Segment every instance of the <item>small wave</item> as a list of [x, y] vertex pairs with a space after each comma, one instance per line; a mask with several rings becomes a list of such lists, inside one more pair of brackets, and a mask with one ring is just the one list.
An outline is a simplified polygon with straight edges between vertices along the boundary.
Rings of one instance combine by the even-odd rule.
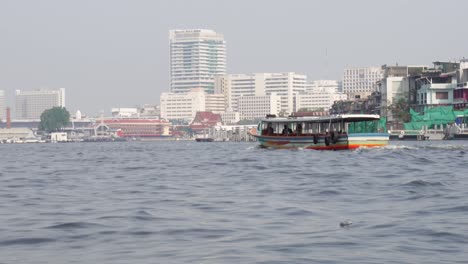
[[224, 166], [228, 164], [229, 163], [223, 162], [212, 162], [214, 163], [209, 163], [215, 166]]
[[389, 143], [389, 145], [378, 147], [360, 147], [354, 150], [354, 152], [360, 153], [361, 152], [374, 152], [379, 151], [377, 152], [386, 151], [407, 150], [417, 150], [418, 148], [414, 146], [400, 145], [390, 145]]
[[102, 231], [98, 232], [98, 234], [103, 235], [111, 235], [119, 233], [117, 231], [109, 230], [105, 230], [107, 231]]
[[381, 148], [381, 149], [396, 150], [402, 149], [405, 150], [415, 150], [419, 148], [414, 146], [400, 145], [392, 145], [390, 144], [382, 147]]
[[421, 180], [414, 180], [407, 183], [401, 185], [404, 186], [421, 187], [426, 186], [442, 186], [444, 185], [440, 182], [432, 182]]
[[150, 169], [149, 167], [141, 166], [130, 166], [129, 167], [125, 167], [122, 169], [126, 171], [130, 171], [143, 170]]
[[460, 145], [443, 144], [439, 145], [430, 145], [420, 146], [421, 149], [436, 150], [450, 150], [459, 151], [463, 151], [468, 149], [468, 146], [466, 145]]
[[468, 205], [461, 205], [463, 206], [458, 206], [445, 208], [439, 209], [439, 211], [446, 212], [454, 213], [459, 212], [465, 213], [468, 212]]
[[252, 168], [256, 170], [265, 170], [270, 169], [268, 167], [261, 165], [253, 165]]
[[285, 213], [286, 215], [291, 216], [303, 216], [314, 215], [314, 213], [310, 211], [302, 209], [291, 207], [283, 207], [285, 208], [280, 208], [276, 210], [279, 211], [280, 211]]
[[103, 226], [101, 225], [92, 223], [82, 222], [67, 222], [69, 223], [65, 223], [49, 226], [45, 228], [50, 229], [81, 229], [94, 227]]
[[466, 244], [468, 241], [468, 239], [466, 235], [445, 231], [438, 231], [430, 229], [416, 229], [414, 230], [408, 230], [405, 232], [410, 233], [416, 235], [429, 237], [431, 240], [436, 241], [442, 241], [440, 240], [455, 242], [455, 243]]
[[149, 231], [131, 231], [126, 233], [129, 235], [138, 236], [147, 236], [155, 234], [155, 232]]
[[255, 162], [258, 160], [247, 158], [242, 158], [240, 159], [235, 159], [231, 161], [233, 162]]
[[396, 224], [380, 224], [372, 226], [368, 227], [371, 229], [383, 229], [392, 228], [396, 226]]
[[20, 245], [33, 245], [46, 243], [53, 242], [56, 240], [49, 238], [18, 238], [20, 239], [16, 239], [0, 241], [0, 246]]
[[143, 221], [153, 221], [158, 220], [158, 218], [151, 215], [137, 215], [132, 217], [134, 220]]
[[173, 236], [194, 237], [211, 239], [215, 239], [224, 237], [234, 231], [227, 229], [218, 229], [196, 228], [190, 228], [188, 229], [170, 229], [163, 232], [166, 235]]
[[324, 195], [331, 196], [340, 195], [340, 192], [332, 190], [326, 190], [319, 192], [319, 195]]

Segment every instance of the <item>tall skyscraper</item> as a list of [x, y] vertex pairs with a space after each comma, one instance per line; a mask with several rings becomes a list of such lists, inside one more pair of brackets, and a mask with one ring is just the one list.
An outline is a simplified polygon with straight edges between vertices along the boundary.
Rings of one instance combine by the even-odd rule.
[[214, 77], [217, 75], [222, 75], [226, 73], [226, 45], [223, 35], [211, 30], [197, 29], [189, 29], [185, 30], [171, 30], [169, 34], [170, 43], [171, 77], [171, 93], [186, 93], [195, 88], [202, 88], [206, 93], [210, 94], [214, 93]]
[[41, 114], [46, 110], [55, 107], [65, 107], [65, 88], [61, 88], [56, 90], [44, 90], [24, 91], [16, 90], [15, 97], [15, 107], [16, 119], [28, 120], [33, 119], [40, 119]]
[[5, 111], [6, 107], [6, 103], [5, 92], [4, 90], [0, 90], [0, 120], [4, 121], [5, 119], [6, 121]]

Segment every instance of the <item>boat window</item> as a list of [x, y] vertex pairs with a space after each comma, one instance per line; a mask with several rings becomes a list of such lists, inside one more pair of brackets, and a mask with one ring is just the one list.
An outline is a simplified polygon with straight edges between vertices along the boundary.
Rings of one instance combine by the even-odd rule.
[[378, 132], [379, 120], [371, 120], [373, 121], [368, 121], [350, 122], [348, 125], [348, 132], [351, 133], [376, 133]]

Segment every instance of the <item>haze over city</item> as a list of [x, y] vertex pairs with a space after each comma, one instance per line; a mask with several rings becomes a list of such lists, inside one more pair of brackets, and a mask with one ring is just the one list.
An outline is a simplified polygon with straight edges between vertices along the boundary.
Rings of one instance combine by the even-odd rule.
[[227, 44], [227, 73], [280, 72], [298, 72], [307, 74], [309, 79], [341, 79], [345, 67], [379, 66], [383, 64], [429, 64], [437, 60], [459, 60], [466, 51], [467, 36], [463, 31], [463, 19], [468, 3], [461, 1], [394, 1], [390, 2], [370, 1], [335, 1], [331, 2], [313, 1], [234, 1], [230, 2], [208, 1], [107, 1], [1, 1], [0, 16], [0, 72], [0, 89], [7, 91], [10, 107], [14, 89], [29, 90], [40, 88], [56, 89], [62, 87], [67, 88], [67, 108], [72, 111], [80, 110], [88, 115], [95, 115], [102, 110], [108, 112], [111, 107], [132, 107], [146, 103], [159, 104], [159, 94], [170, 91], [168, 30], [198, 28], [212, 29], [223, 34]]

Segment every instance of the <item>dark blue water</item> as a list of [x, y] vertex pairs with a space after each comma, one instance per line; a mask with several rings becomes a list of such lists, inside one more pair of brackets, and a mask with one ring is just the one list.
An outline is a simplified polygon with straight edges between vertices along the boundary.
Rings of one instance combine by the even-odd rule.
[[439, 142], [406, 142], [393, 142], [386, 148], [350, 151], [276, 150], [260, 149], [253, 143], [140, 142], [14, 145], [0, 145], [0, 263], [468, 263], [468, 142], [443, 141]]

